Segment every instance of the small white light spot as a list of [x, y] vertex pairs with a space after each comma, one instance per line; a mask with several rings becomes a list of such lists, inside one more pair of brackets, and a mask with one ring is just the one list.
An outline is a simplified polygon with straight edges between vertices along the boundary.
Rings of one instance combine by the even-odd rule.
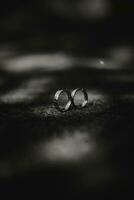
[[100, 64], [103, 65], [104, 65], [104, 61], [102, 60], [100, 60]]

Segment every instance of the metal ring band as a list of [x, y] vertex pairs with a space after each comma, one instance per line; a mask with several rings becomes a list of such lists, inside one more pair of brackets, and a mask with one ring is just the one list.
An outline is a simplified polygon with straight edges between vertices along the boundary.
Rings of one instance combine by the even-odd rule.
[[[59, 90], [55, 93], [54, 100], [54, 104], [57, 110], [59, 110], [61, 112], [65, 112], [69, 110], [70, 110], [70, 109], [72, 105], [72, 100], [71, 95], [69, 91], [65, 89], [66, 90]], [[59, 103], [58, 102], [59, 98], [62, 93], [66, 93], [68, 98], [68, 101], [66, 105], [64, 106], [66, 107], [60, 107]]]
[[[73, 106], [77, 108], [82, 108], [86, 107], [86, 106], [88, 103], [88, 95], [85, 89], [83, 88], [78, 88], [74, 90], [73, 90], [71, 94], [71, 97], [73, 102]], [[77, 92], [78, 92], [81, 91], [84, 95], [84, 100], [82, 104], [78, 105], [76, 105], [74, 101], [74, 97], [76, 96]]]

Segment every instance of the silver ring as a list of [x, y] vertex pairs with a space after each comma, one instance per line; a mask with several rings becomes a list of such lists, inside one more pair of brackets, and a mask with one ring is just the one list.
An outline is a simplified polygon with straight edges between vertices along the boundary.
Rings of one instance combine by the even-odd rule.
[[[88, 103], [88, 95], [85, 89], [83, 88], [78, 88], [74, 90], [73, 90], [71, 94], [71, 97], [73, 102], [73, 106], [77, 108], [82, 108], [86, 107], [86, 106]], [[84, 96], [84, 100], [80, 105], [76, 105], [74, 101], [75, 95], [76, 97], [77, 92], [78, 92], [81, 91], [82, 92]]]
[[[61, 112], [65, 112], [69, 110], [70, 110], [70, 109], [72, 105], [72, 100], [71, 95], [69, 91], [65, 89], [66, 90], [59, 90], [55, 93], [54, 100], [54, 104], [57, 110], [59, 110]], [[66, 93], [68, 98], [68, 100], [65, 106], [65, 107], [60, 106], [58, 101], [60, 97], [60, 96], [62, 93]]]

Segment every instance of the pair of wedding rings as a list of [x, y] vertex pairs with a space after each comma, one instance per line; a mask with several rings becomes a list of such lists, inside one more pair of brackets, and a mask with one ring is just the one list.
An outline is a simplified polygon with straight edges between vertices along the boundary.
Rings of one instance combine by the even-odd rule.
[[[61, 112], [65, 112], [73, 108], [77, 108], [80, 109], [86, 107], [86, 106], [88, 103], [88, 95], [85, 89], [84, 88], [80, 89], [82, 88], [78, 88], [76, 89], [71, 92], [70, 91], [66, 89], [62, 90], [58, 90], [55, 95], [54, 98], [54, 104], [57, 110], [59, 110]], [[61, 96], [61, 95], [65, 94], [66, 94], [67, 98], [65, 105], [63, 106], [60, 105], [59, 100]], [[83, 99], [80, 103], [81, 104], [77, 104], [75, 101], [75, 99], [77, 95], [79, 92], [82, 93]]]

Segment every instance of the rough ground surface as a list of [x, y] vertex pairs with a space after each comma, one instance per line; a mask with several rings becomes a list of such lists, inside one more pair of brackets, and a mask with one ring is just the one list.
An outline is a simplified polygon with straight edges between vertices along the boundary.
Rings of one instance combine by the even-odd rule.
[[[108, 75], [109, 79], [113, 71], [84, 68], [75, 69], [71, 68], [66, 70], [60, 70], [57, 72], [51, 72], [43, 70], [37, 71], [32, 70], [18, 73], [1, 70], [0, 110], [0, 177], [1, 189], [4, 191], [16, 192], [19, 194], [27, 192], [30, 194], [48, 194], [52, 191], [58, 195], [65, 196], [63, 195], [76, 196], [83, 195], [87, 193], [95, 195], [101, 194], [106, 195], [112, 195], [117, 193], [125, 193], [128, 186], [128, 152], [132, 147], [128, 142], [129, 137], [133, 134], [133, 116], [134, 112], [133, 91], [129, 92], [131, 94], [126, 94], [130, 87], [130, 82], [123, 83], [105, 80]], [[72, 89], [82, 85], [88, 88], [88, 93], [92, 103], [88, 105], [88, 107], [81, 110], [73, 110], [66, 113], [61, 113], [54, 108], [53, 103], [53, 95], [56, 90], [60, 88], [68, 88]], [[100, 91], [101, 95], [93, 95], [93, 90]], [[94, 88], [90, 88], [91, 80], [94, 81]], [[100, 86], [102, 79], [105, 81], [104, 87]], [[121, 77], [121, 72], [117, 72]], [[99, 79], [100, 75], [101, 73], [101, 81]]]

